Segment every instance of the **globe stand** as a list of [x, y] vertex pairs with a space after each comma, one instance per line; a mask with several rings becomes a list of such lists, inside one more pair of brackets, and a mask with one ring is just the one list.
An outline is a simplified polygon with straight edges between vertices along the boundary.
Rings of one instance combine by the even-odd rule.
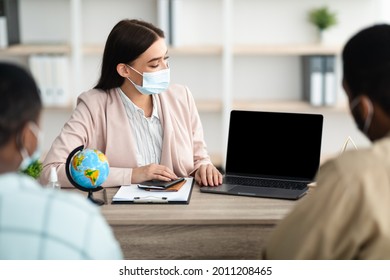
[[[89, 190], [91, 191], [88, 191], [88, 196], [87, 198], [94, 203], [100, 206], [105, 204], [105, 202], [103, 200], [99, 199], [93, 197], [93, 191]], [[101, 187], [100, 187], [100, 188], [104, 189]]]
[[99, 186], [95, 188], [92, 189], [83, 187], [74, 181], [70, 173], [70, 167], [71, 161], [74, 155], [84, 149], [84, 145], [83, 145], [74, 149], [69, 155], [66, 161], [66, 173], [67, 177], [71, 184], [81, 191], [88, 192], [88, 196], [87, 198], [92, 202], [100, 206], [105, 204], [104, 200], [99, 199], [95, 199], [93, 196], [93, 192], [103, 190], [103, 187]]

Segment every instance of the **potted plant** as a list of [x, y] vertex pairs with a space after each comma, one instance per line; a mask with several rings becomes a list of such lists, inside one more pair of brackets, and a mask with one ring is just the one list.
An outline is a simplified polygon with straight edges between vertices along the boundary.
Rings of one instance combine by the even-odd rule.
[[29, 165], [27, 169], [26, 169], [21, 172], [30, 176], [35, 179], [37, 179], [39, 177], [42, 170], [42, 163], [38, 160], [36, 160]]
[[335, 12], [332, 12], [325, 6], [322, 7], [313, 9], [309, 11], [309, 22], [313, 24], [317, 27], [319, 37], [319, 41], [322, 42], [323, 38], [323, 35], [324, 31], [333, 26], [337, 24], [337, 16]]

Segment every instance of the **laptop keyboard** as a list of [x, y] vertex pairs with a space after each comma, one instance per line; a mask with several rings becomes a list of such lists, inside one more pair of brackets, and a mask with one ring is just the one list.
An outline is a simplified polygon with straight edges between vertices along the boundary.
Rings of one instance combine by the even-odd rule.
[[306, 186], [307, 188], [307, 183], [290, 181], [276, 180], [271, 180], [256, 178], [231, 177], [225, 177], [225, 183], [230, 184], [242, 185], [253, 186], [264, 187], [275, 188], [292, 189], [296, 189], [300, 190], [305, 188]]

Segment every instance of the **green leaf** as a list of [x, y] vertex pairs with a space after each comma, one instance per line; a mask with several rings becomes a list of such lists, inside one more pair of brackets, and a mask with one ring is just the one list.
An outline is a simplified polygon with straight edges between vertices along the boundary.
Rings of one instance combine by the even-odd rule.
[[21, 172], [32, 177], [32, 178], [36, 179], [40, 176], [42, 169], [42, 163], [38, 160], [36, 160], [29, 165], [26, 170], [22, 171]]
[[336, 13], [332, 12], [328, 9], [329, 8], [325, 6], [320, 8], [310, 10], [309, 13], [309, 22], [313, 23], [318, 29], [323, 30], [328, 28], [337, 24], [337, 17]]

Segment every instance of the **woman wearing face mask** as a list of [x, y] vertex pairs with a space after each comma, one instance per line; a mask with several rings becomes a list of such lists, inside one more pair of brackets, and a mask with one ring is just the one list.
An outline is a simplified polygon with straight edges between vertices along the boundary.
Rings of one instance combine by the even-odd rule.
[[138, 183], [151, 179], [168, 181], [185, 176], [194, 176], [199, 185], [214, 186], [222, 184], [222, 175], [211, 163], [203, 137], [203, 130], [194, 100], [188, 88], [180, 85], [170, 85], [170, 69], [168, 63], [167, 48], [162, 30], [147, 22], [136, 20], [122, 20], [114, 26], [108, 37], [104, 50], [100, 80], [95, 87], [79, 96], [76, 109], [54, 142], [43, 163], [44, 167], [41, 177], [43, 184], [48, 180], [51, 165], [57, 167], [60, 184], [64, 186], [71, 186], [65, 175], [65, 166], [66, 158], [73, 149], [81, 145], [85, 147], [98, 149], [105, 153], [109, 161], [110, 171], [104, 186], [114, 186]]
[[74, 259], [123, 259], [119, 244], [115, 239], [112, 231], [97, 207], [89, 202], [80, 194], [64, 192], [53, 189], [45, 189], [30, 177], [19, 172], [27, 167], [39, 154], [39, 144], [41, 132], [39, 127], [42, 105], [37, 86], [30, 74], [18, 66], [0, 62], [0, 95], [2, 99], [0, 103], [0, 248], [0, 259]]

